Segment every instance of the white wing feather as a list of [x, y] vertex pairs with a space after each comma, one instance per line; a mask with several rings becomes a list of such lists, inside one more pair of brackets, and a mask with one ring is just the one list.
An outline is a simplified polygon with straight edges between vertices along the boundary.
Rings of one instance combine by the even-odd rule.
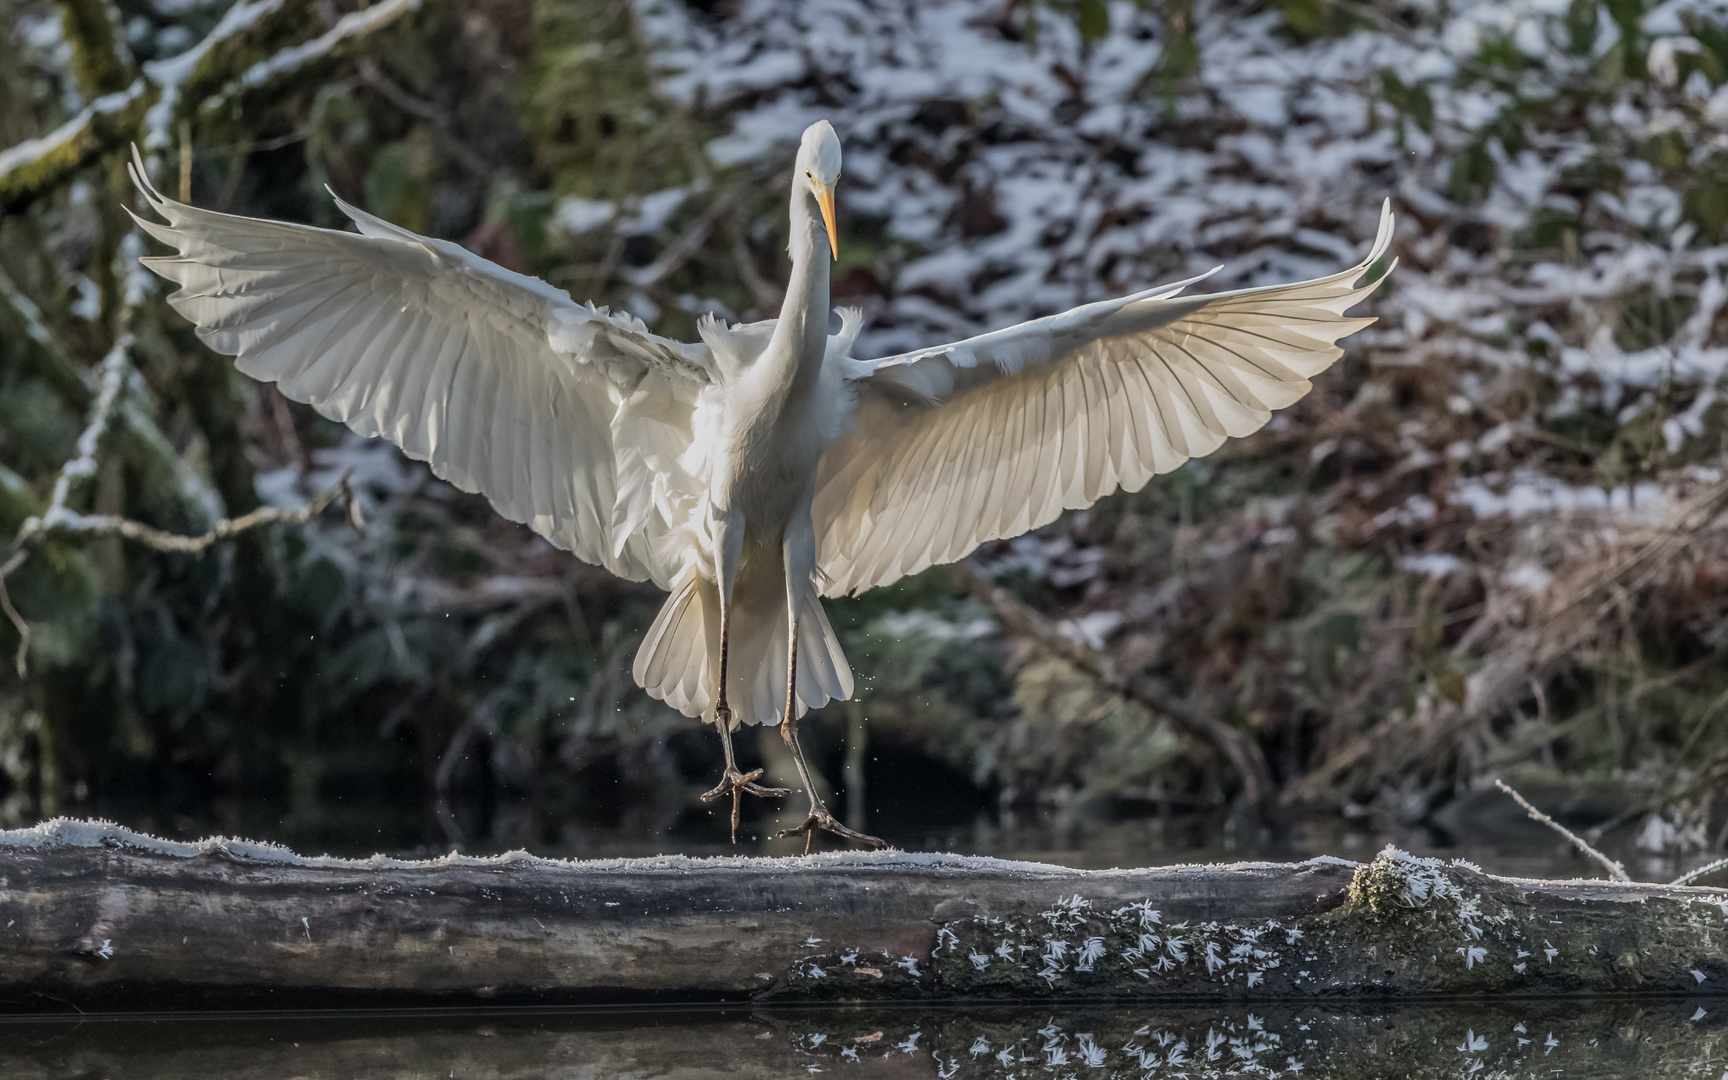
[[448, 242], [426, 239], [336, 200], [361, 231], [356, 234], [215, 213], [177, 203], [156, 192], [138, 164], [132, 178], [165, 225], [138, 218], [139, 225], [179, 254], [144, 259], [155, 272], [182, 286], [169, 301], [217, 352], [236, 356], [237, 368], [368, 437], [382, 435], [464, 491], [482, 491], [499, 511], [587, 561], [634, 580], [651, 578], [665, 588], [680, 569], [656, 549], [666, 526], [646, 510], [656, 494], [642, 448], [617, 446], [617, 425], [629, 424], [633, 435], [651, 415], [660, 457], [682, 452], [659, 444], [691, 441], [691, 412], [714, 376], [709, 349], [654, 336], [635, 318], [576, 303], [561, 290], [498, 266]]
[[1152, 477], [1213, 451], [1227, 438], [1249, 435], [1310, 390], [1309, 380], [1343, 354], [1336, 341], [1374, 321], [1343, 316], [1386, 278], [1357, 287], [1390, 245], [1394, 222], [1387, 203], [1371, 250], [1361, 263], [1345, 272], [1295, 284], [1173, 299], [1191, 281], [1085, 307], [933, 349], [853, 364], [859, 397], [851, 429], [824, 453], [813, 510], [825, 596], [854, 594], [965, 556], [985, 542], [1019, 535], [1119, 489], [1138, 490]]

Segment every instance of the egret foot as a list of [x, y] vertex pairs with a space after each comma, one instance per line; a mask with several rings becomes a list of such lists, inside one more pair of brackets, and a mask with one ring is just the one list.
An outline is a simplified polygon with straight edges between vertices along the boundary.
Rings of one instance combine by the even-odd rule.
[[[732, 715], [722, 695], [712, 720], [721, 739], [724, 759], [724, 771], [720, 783], [701, 797], [703, 802], [712, 802], [728, 794], [732, 796], [731, 830], [733, 843], [737, 844], [737, 833], [740, 817], [742, 795], [747, 793], [761, 797], [782, 797], [792, 794], [790, 789], [767, 787], [754, 783], [764, 773], [760, 767], [746, 774], [738, 769], [731, 741]], [[723, 632], [720, 673], [723, 681], [725, 670], [725, 640]]]
[[810, 853], [817, 830], [828, 832], [844, 839], [854, 841], [875, 849], [883, 849], [887, 847], [886, 843], [877, 837], [855, 831], [841, 824], [821, 803], [813, 805], [805, 822], [797, 827], [781, 831], [776, 838], [786, 838], [803, 834], [806, 839], [805, 855]]
[[755, 769], [748, 773], [740, 773], [736, 768], [727, 767], [720, 782], [712, 789], [702, 795], [702, 802], [712, 802], [730, 794], [732, 798], [731, 827], [733, 844], [737, 843], [737, 832], [740, 820], [741, 800], [744, 793], [762, 797], [783, 797], [792, 794], [791, 789], [767, 787], [754, 783], [756, 779], [763, 775], [763, 769]]

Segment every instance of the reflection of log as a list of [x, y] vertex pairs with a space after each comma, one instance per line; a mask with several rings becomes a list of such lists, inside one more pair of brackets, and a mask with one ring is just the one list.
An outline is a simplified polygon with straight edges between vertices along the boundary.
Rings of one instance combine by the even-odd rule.
[[61, 821], [0, 836], [0, 1001], [10, 1006], [140, 1007], [340, 1004], [782, 999], [1200, 997], [1252, 1000], [1346, 994], [1719, 993], [1728, 986], [1728, 891], [1597, 882], [1552, 883], [1498, 878], [1389, 851], [1365, 866], [1328, 859], [1299, 863], [1100, 872], [949, 856], [841, 853], [792, 860], [667, 858], [571, 864], [519, 855], [413, 863], [299, 858], [279, 848], [236, 842], [170, 845], [103, 824]]
[[1010, 1077], [1282, 1077], [1300, 1080], [1490, 1077], [1717, 1077], [1728, 1054], [1728, 1019], [1689, 1000], [1580, 1002], [1549, 999], [1362, 1007], [1331, 1001], [1261, 1004], [1041, 1006], [1037, 1008], [847, 1006], [825, 1009], [690, 1009], [645, 1013], [633, 1011], [348, 1014], [256, 1015], [222, 1023], [206, 1015], [185, 1019], [12, 1021], [0, 1026], [0, 1076], [13, 1080], [124, 1076], [128, 1080], [414, 1080], [451, 1076], [465, 1080], [540, 1080], [584, 1077], [781, 1078], [824, 1073], [863, 1080], [894, 1077], [1006, 1080]]

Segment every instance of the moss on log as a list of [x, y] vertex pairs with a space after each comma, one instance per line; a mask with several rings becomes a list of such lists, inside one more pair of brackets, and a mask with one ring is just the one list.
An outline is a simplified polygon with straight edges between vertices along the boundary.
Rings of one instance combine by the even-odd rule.
[[793, 859], [672, 857], [575, 863], [512, 855], [419, 862], [302, 858], [278, 847], [235, 841], [169, 844], [105, 824], [61, 820], [0, 835], [0, 998], [6, 1007], [158, 1008], [410, 1003], [1006, 999], [1057, 1003], [1106, 998], [1231, 1001], [1564, 994], [1711, 995], [1728, 991], [1728, 890], [1494, 878], [1466, 864], [1419, 859], [1390, 849], [1365, 866], [1327, 858], [1300, 863], [1096, 871], [942, 855], [837, 853]]

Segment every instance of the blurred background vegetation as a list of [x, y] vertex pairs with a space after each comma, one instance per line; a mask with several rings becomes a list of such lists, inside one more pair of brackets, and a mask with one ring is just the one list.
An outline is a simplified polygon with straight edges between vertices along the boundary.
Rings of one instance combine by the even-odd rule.
[[[785, 274], [785, 174], [802, 125], [829, 116], [847, 141], [836, 298], [867, 310], [866, 355], [932, 343], [1225, 264], [1214, 288], [1322, 274], [1357, 257], [1387, 196], [1399, 214], [1399, 270], [1368, 308], [1382, 317], [1302, 401], [1255, 436], [1036, 533], [831, 609], [861, 689], [810, 724], [822, 771], [854, 818], [903, 843], [982, 847], [1019, 821], [1128, 823], [1126, 861], [1155, 842], [1208, 851], [1221, 836], [1279, 839], [1297, 821], [1470, 845], [1518, 814], [1487, 785], [1501, 775], [1571, 821], [1657, 862], [1702, 861], [1728, 840], [1728, 539], [1722, 370], [1728, 359], [1728, 4], [1631, 0], [1218, 0], [930, 2], [722, 0], [0, 0], [0, 328], [0, 528], [14, 619], [1, 624], [0, 748], [0, 824], [100, 813], [171, 836], [230, 831], [336, 851], [528, 847], [572, 853], [713, 848], [725, 826], [695, 799], [717, 768], [713, 736], [642, 695], [627, 668], [659, 595], [573, 561], [382, 444], [358, 440], [203, 349], [135, 259], [153, 250], [126, 218], [125, 148], [137, 141], [159, 186], [212, 208], [337, 227], [325, 186], [378, 214], [688, 337], [703, 311], [754, 319], [776, 310]], [[263, 507], [291, 513], [347, 477], [356, 511], [259, 526], [190, 554], [116, 535], [117, 518], [187, 537]], [[743, 751], [788, 775], [772, 737]]]

